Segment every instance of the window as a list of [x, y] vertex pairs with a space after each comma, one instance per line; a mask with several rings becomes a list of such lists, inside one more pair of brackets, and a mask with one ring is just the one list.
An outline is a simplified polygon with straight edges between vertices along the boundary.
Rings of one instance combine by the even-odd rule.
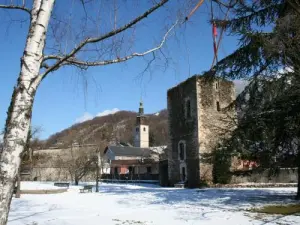
[[146, 130], [145, 126], [143, 129], [144, 133]]
[[189, 99], [187, 99], [185, 104], [185, 108], [186, 112], [185, 111], [186, 118], [191, 118], [191, 103]]
[[185, 143], [186, 142], [180, 141], [178, 147], [178, 152], [179, 160], [185, 160], [186, 157], [184, 156], [186, 155], [185, 152]]
[[137, 126], [136, 128], [136, 132], [139, 132], [139, 128]]
[[152, 168], [151, 167], [147, 167], [147, 173], [150, 174], [151, 174], [152, 170]]
[[219, 101], [216, 102], [217, 110], [218, 111], [220, 111], [220, 106]]
[[219, 85], [220, 84], [216, 83], [216, 90], [218, 90]]

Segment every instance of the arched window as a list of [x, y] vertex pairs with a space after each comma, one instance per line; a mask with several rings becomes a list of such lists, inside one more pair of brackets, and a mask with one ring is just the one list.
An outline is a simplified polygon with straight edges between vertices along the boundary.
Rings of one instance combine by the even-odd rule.
[[143, 129], [144, 133], [146, 131], [146, 127], [144, 127]]
[[185, 160], [186, 158], [186, 146], [184, 141], [180, 141], [178, 145], [178, 156], [179, 160]]

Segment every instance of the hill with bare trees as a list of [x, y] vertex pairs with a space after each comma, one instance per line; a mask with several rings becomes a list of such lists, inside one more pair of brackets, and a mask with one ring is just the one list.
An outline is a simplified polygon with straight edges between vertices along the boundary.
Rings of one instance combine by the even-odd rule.
[[[117, 113], [99, 117], [80, 123], [78, 123], [60, 132], [51, 135], [43, 144], [43, 148], [65, 146], [75, 142], [82, 144], [95, 144], [104, 145], [123, 142], [126, 143], [133, 144], [133, 133], [137, 116], [136, 112], [126, 111], [119, 111]], [[167, 144], [168, 133], [167, 122], [167, 110], [163, 110], [154, 114], [147, 114], [147, 121], [150, 128], [150, 146], [165, 145]]]

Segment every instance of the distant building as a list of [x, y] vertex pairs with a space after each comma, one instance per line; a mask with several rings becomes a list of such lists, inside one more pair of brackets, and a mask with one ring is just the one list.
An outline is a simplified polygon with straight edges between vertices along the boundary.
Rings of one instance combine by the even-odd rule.
[[159, 168], [159, 155], [163, 152], [162, 150], [167, 146], [155, 147], [149, 147], [149, 127], [146, 121], [146, 117], [144, 113], [143, 103], [140, 101], [139, 112], [136, 119], [136, 125], [134, 131], [134, 146], [127, 145], [123, 144], [113, 145], [107, 146], [104, 152], [104, 161], [106, 165], [110, 167], [110, 173], [106, 178], [117, 179], [142, 180], [158, 180]]
[[146, 117], [144, 114], [144, 110], [142, 101], [141, 103], [140, 101], [139, 112], [136, 119], [136, 125], [134, 133], [134, 145], [135, 147], [144, 148], [148, 148], [149, 146], [149, 127], [150, 126], [146, 125]]
[[169, 139], [168, 154], [168, 169], [169, 183], [173, 185], [179, 182], [186, 182], [189, 187], [198, 187], [200, 179], [212, 181], [212, 165], [206, 163], [201, 160], [201, 154], [211, 152], [218, 142], [221, 134], [226, 129], [232, 129], [228, 125], [229, 116], [235, 117], [235, 109], [225, 110], [228, 105], [232, 103], [235, 98], [235, 91], [233, 82], [222, 79], [208, 79], [203, 76], [196, 75], [190, 78], [176, 86], [168, 90], [167, 96], [168, 100]]

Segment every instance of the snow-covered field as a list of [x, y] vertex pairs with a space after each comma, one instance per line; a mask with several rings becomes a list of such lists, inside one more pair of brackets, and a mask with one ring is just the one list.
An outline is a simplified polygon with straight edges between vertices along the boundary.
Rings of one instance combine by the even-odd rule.
[[[79, 187], [71, 186], [68, 192], [58, 194], [38, 195], [22, 195], [20, 199], [13, 198], [8, 225], [123, 225], [208, 225], [243, 225], [252, 224], [263, 225], [280, 224], [293, 225], [300, 224], [300, 216], [265, 216], [247, 212], [246, 209], [266, 204], [291, 202], [291, 195], [295, 194], [296, 188], [280, 188], [258, 189], [243, 188], [229, 189], [186, 189], [164, 188], [152, 185], [116, 184], [101, 184], [100, 189], [100, 193], [79, 193]], [[22, 188], [46, 187], [53, 188], [53, 183], [25, 182]]]
[[49, 184], [49, 182], [29, 182], [23, 181], [21, 184], [21, 190], [49, 190], [58, 189], [62, 189], [65, 187], [58, 187], [53, 185], [53, 183]]

